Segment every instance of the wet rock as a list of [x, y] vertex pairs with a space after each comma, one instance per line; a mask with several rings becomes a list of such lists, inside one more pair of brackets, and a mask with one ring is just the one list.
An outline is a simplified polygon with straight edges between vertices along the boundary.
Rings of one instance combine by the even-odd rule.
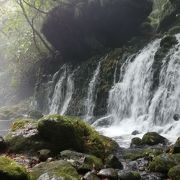
[[119, 171], [118, 174], [118, 179], [121, 180], [140, 180], [141, 178], [140, 174], [138, 172], [134, 171]]
[[154, 158], [152, 162], [150, 162], [149, 167], [150, 171], [153, 172], [158, 172], [162, 173], [167, 174], [170, 169], [171, 168], [179, 164], [180, 162], [180, 154], [164, 154], [160, 155]]
[[78, 172], [83, 173], [85, 173], [94, 169], [100, 170], [99, 169], [103, 168], [103, 165], [102, 160], [92, 155], [89, 155], [81, 153], [75, 152], [76, 151], [65, 150], [60, 153], [60, 157], [64, 160], [68, 161], [72, 166], [76, 168]]
[[132, 132], [131, 135], [135, 135], [140, 134], [140, 132], [136, 130]]
[[72, 179], [80, 180], [80, 178], [75, 168], [72, 167], [71, 164], [65, 161], [61, 160], [57, 161], [49, 162], [44, 162], [39, 164], [32, 168], [32, 172], [31, 173], [33, 178], [36, 179], [40, 178], [38, 179], [44, 180], [45, 178], [46, 177], [50, 179], [54, 179], [53, 178], [60, 180], [58, 179], [67, 179], [74, 180]]
[[19, 165], [14, 161], [7, 157], [1, 156], [0, 159], [0, 179], [3, 180], [29, 180], [29, 176], [25, 168]]
[[174, 180], [179, 180], [180, 178], [180, 165], [178, 165], [173, 167], [169, 170], [168, 175], [169, 177]]
[[173, 153], [175, 154], [176, 153], [180, 153], [180, 136], [176, 141], [176, 142], [173, 147]]
[[100, 180], [97, 175], [92, 172], [89, 172], [85, 174], [83, 178], [83, 180]]
[[105, 178], [114, 179], [114, 180], [118, 179], [118, 174], [116, 170], [112, 168], [106, 168], [108, 169], [103, 169], [99, 171], [97, 175], [101, 178]]
[[128, 169], [135, 171], [133, 170], [138, 170], [138, 162], [136, 161], [132, 161], [128, 163]]
[[113, 155], [109, 155], [106, 159], [106, 160], [105, 164], [107, 168], [122, 169], [123, 169], [123, 165], [122, 164], [118, 159], [117, 157]]
[[0, 137], [0, 153], [4, 152], [6, 150], [7, 146], [6, 142], [4, 141], [3, 137]]
[[164, 174], [160, 173], [156, 173], [142, 172], [141, 175], [141, 180], [159, 180], [166, 179], [166, 176]]
[[143, 144], [141, 139], [137, 137], [136, 137], [132, 139], [131, 142], [130, 147], [132, 148], [141, 147]]
[[174, 114], [173, 118], [176, 122], [177, 121], [180, 119], [180, 115], [178, 114]]
[[142, 143], [148, 145], [152, 145], [163, 144], [167, 144], [168, 140], [164, 137], [155, 132], [149, 132], [145, 134], [144, 135], [142, 139]]
[[38, 153], [38, 157], [40, 162], [45, 162], [51, 155], [51, 151], [48, 149], [41, 149], [43, 150], [39, 150]]

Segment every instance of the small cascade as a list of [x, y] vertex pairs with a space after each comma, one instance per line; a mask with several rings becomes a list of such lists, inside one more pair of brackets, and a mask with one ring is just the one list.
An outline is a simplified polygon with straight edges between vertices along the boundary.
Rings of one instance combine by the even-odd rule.
[[49, 110], [50, 114], [59, 114], [63, 115], [65, 114], [67, 110], [72, 97], [73, 92], [74, 82], [73, 77], [74, 73], [69, 74], [70, 69], [66, 66], [64, 66], [59, 70], [61, 71], [62, 71], [61, 73], [59, 71], [53, 76], [53, 78], [52, 82], [54, 82], [58, 77], [60, 73], [60, 76], [59, 79], [56, 84], [54, 88], [54, 89], [53, 93], [52, 98], [49, 99]]
[[84, 118], [88, 121], [90, 121], [91, 120], [93, 116], [93, 112], [95, 107], [96, 97], [96, 88], [98, 81], [98, 79], [100, 71], [101, 66], [101, 62], [99, 62], [97, 67], [95, 71], [94, 72], [93, 76], [89, 84], [87, 97], [84, 104], [85, 104], [85, 113], [86, 113]]
[[[137, 130], [142, 133], [137, 136], [141, 137], [145, 133], [149, 131], [155, 131], [161, 134], [169, 139], [169, 140], [174, 141], [180, 134], [180, 125], [179, 121], [174, 121], [174, 116], [180, 118], [180, 46], [180, 34], [176, 35], [178, 43], [175, 47], [173, 47], [162, 61], [163, 63], [160, 70], [159, 81], [159, 86], [155, 92], [152, 92], [151, 88], [153, 80], [153, 71], [152, 66], [154, 59], [155, 54], [159, 48], [160, 44], [160, 40], [156, 40], [148, 45], [138, 54], [136, 56], [132, 62], [132, 58], [127, 59], [124, 66], [122, 66], [125, 70], [123, 76], [120, 77], [120, 81], [114, 85], [109, 94], [108, 108], [108, 112], [107, 117], [102, 118], [97, 121], [94, 125], [107, 136], [114, 137], [121, 145], [126, 147], [129, 146], [130, 140], [134, 137], [130, 134], [135, 130]], [[101, 120], [107, 121], [108, 118], [111, 123], [108, 127], [103, 128], [97, 125], [102, 124]]]

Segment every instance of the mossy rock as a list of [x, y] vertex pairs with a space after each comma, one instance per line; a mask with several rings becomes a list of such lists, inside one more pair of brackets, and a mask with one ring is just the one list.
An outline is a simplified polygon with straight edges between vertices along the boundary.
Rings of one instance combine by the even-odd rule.
[[122, 180], [140, 180], [141, 178], [140, 174], [138, 172], [134, 171], [129, 171], [131, 172], [125, 171], [121, 171], [123, 172], [119, 172], [118, 175], [119, 179]]
[[106, 156], [106, 155], [114, 150], [118, 147], [117, 143], [110, 139], [100, 135], [89, 125], [80, 119], [78, 118], [65, 116], [55, 115], [49, 115], [39, 120], [38, 125], [38, 130], [40, 137], [44, 139], [46, 141], [56, 146], [56, 151], [60, 151], [68, 149], [72, 149], [76, 151], [92, 154], [96, 155], [98, 157]]
[[66, 161], [70, 160], [69, 161], [73, 167], [74, 167], [79, 171], [77, 172], [81, 172], [84, 171], [82, 172], [90, 171], [95, 168], [96, 169], [98, 170], [103, 168], [103, 163], [101, 159], [96, 157], [96, 156], [84, 154], [85, 153], [80, 153], [73, 151], [67, 150], [60, 152], [60, 158], [64, 159], [62, 160], [68, 160]]
[[168, 174], [168, 178], [169, 177], [174, 180], [179, 180], [180, 178], [180, 165], [178, 165], [173, 167], [169, 170]]
[[134, 149], [126, 150], [123, 154], [124, 159], [132, 160], [132, 161], [136, 160], [140, 158], [147, 157], [155, 157], [163, 153], [163, 149], [161, 148], [149, 148], [141, 149], [138, 148]]
[[80, 178], [75, 168], [71, 166], [71, 164], [67, 162], [62, 160], [57, 160], [59, 161], [47, 162], [41, 163], [33, 168], [32, 168], [31, 172], [32, 180], [35, 180], [39, 178], [39, 179], [43, 179], [43, 177], [48, 177], [50, 179], [54, 177], [54, 178], [66, 180], [80, 180]]
[[105, 160], [106, 169], [107, 168], [122, 169], [123, 169], [123, 165], [122, 164], [117, 157], [111, 154], [111, 155], [108, 156]]
[[3, 156], [1, 156], [0, 159], [0, 179], [3, 180], [28, 180], [29, 178], [29, 176], [25, 168], [19, 165], [14, 161], [7, 157]]
[[177, 138], [176, 142], [173, 147], [173, 153], [175, 154], [176, 153], [180, 153], [180, 137], [178, 137], [178, 140]]
[[140, 138], [136, 137], [131, 140], [131, 144], [130, 147], [139, 147], [143, 145], [142, 140]]
[[146, 145], [153, 145], [162, 144], [166, 144], [167, 143], [167, 139], [164, 137], [155, 132], [149, 132], [145, 134], [144, 135], [142, 139], [142, 143]]
[[167, 174], [170, 169], [171, 168], [179, 164], [180, 162], [180, 154], [162, 154], [162, 155], [155, 157], [151, 163], [150, 162], [149, 167], [150, 171], [154, 172], [158, 172], [162, 173]]

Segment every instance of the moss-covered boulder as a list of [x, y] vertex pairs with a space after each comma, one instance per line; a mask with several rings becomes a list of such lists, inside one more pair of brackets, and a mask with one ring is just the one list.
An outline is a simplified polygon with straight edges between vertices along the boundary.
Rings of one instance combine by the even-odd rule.
[[169, 170], [168, 175], [169, 177], [174, 180], [179, 180], [180, 178], [180, 165], [178, 165], [173, 167]]
[[25, 168], [19, 165], [14, 161], [7, 157], [3, 156], [1, 156], [0, 159], [0, 179], [3, 180], [28, 180], [29, 178], [29, 176]]
[[73, 151], [67, 150], [60, 152], [60, 158], [62, 158], [62, 159], [70, 162], [72, 166], [76, 168], [78, 172], [86, 172], [90, 171], [95, 168], [96, 169], [98, 170], [103, 168], [103, 164], [102, 160], [96, 157], [96, 156], [84, 154], [85, 153], [80, 153]]
[[41, 138], [50, 143], [56, 146], [56, 151], [60, 151], [68, 149], [72, 149], [76, 151], [88, 153], [93, 154], [99, 157], [105, 156], [109, 153], [116, 149], [118, 146], [114, 141], [110, 139], [100, 135], [89, 125], [80, 119], [79, 118], [71, 117], [56, 115], [49, 115], [39, 120], [38, 125], [38, 131]]
[[162, 144], [166, 144], [168, 140], [164, 137], [155, 132], [149, 132], [145, 134], [144, 135], [142, 139], [142, 143], [148, 145], [153, 145]]
[[143, 144], [141, 139], [137, 137], [136, 137], [132, 139], [131, 142], [130, 147], [134, 147], [132, 148], [137, 147], [141, 147]]
[[23, 119], [19, 119], [13, 123], [11, 130], [5, 138], [5, 141], [8, 145], [9, 151], [18, 153], [23, 152], [31, 153], [35, 154], [38, 151], [42, 149], [48, 149], [55, 155], [60, 153], [58, 152], [68, 149], [72, 149], [76, 151], [95, 155], [99, 157], [104, 158], [109, 154], [116, 150], [118, 147], [117, 143], [109, 138], [102, 136], [97, 132], [89, 125], [83, 121], [78, 118], [56, 115], [49, 115], [39, 120]]
[[154, 172], [158, 172], [167, 174], [170, 169], [171, 168], [179, 164], [180, 162], [180, 154], [162, 154], [162, 155], [155, 157], [151, 163], [150, 162], [149, 167], [150, 171]]
[[176, 142], [173, 147], [173, 153], [175, 154], [176, 153], [180, 153], [180, 137], [178, 137], [178, 140], [177, 138]]
[[57, 160], [59, 161], [47, 162], [41, 163], [33, 168], [32, 169], [31, 175], [33, 180], [39, 179], [43, 180], [44, 179], [55, 179], [72, 180], [80, 180], [80, 178], [75, 168], [71, 166], [71, 164], [67, 162], [62, 160]]

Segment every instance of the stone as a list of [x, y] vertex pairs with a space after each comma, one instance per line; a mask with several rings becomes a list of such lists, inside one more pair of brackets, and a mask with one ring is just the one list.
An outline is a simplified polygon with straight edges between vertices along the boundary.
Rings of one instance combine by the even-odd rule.
[[118, 179], [116, 178], [118, 178], [118, 174], [116, 170], [112, 168], [106, 168], [108, 169], [103, 169], [99, 171], [97, 175], [101, 178]]
[[136, 135], [141, 133], [137, 130], [136, 130], [132, 132], [131, 135]]
[[72, 166], [76, 168], [78, 172], [83, 173], [85, 173], [94, 169], [98, 170], [103, 168], [103, 163], [101, 159], [96, 157], [95, 156], [82, 153], [74, 152], [76, 151], [65, 150], [60, 153], [60, 158], [62, 158], [62, 159], [67, 161], [71, 163]]
[[173, 153], [175, 154], [176, 153], [180, 153], [180, 138], [179, 136], [175, 143], [173, 147]]
[[43, 150], [39, 150], [37, 154], [38, 154], [39, 161], [42, 162], [46, 161], [49, 157], [50, 159], [51, 153], [52, 152], [48, 149], [41, 149]]
[[70, 163], [62, 160], [57, 160], [59, 161], [47, 162], [43, 162], [39, 164], [32, 168], [32, 172], [31, 173], [33, 178], [36, 179], [40, 178], [38, 179], [44, 180], [45, 178], [46, 177], [50, 179], [54, 179], [52, 178], [55, 177], [55, 179], [61, 179], [76, 180], [80, 180], [80, 178], [75, 168], [72, 167]]
[[118, 175], [119, 180], [140, 180], [141, 178], [140, 174], [138, 172], [134, 171], [120, 171], [119, 170]]
[[136, 137], [132, 139], [131, 142], [130, 147], [132, 148], [141, 147], [143, 144], [141, 139], [137, 137]]
[[85, 174], [83, 178], [83, 180], [100, 180], [97, 175], [91, 172], [89, 172]]
[[149, 132], [145, 134], [144, 135], [142, 139], [142, 143], [146, 145], [150, 145], [151, 147], [151, 145], [164, 144], [164, 145], [167, 144], [168, 140], [164, 137], [155, 132]]
[[180, 115], [178, 114], [174, 114], [173, 118], [176, 122], [177, 121], [180, 119]]
[[117, 157], [111, 154], [112, 155], [109, 155], [106, 159], [105, 164], [107, 168], [122, 169], [123, 169], [123, 165], [122, 164], [118, 159]]
[[168, 174], [168, 178], [169, 177], [174, 180], [179, 180], [180, 178], [180, 165], [178, 165], [173, 167], [169, 170]]

